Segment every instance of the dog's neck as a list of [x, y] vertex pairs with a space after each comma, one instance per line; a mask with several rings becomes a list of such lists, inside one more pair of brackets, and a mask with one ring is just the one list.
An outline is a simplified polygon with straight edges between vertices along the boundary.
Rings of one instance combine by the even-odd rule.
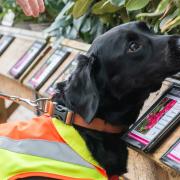
[[147, 99], [150, 93], [150, 90], [148, 89], [134, 89], [134, 90], [124, 93], [117, 99], [111, 96], [105, 97], [100, 97], [100, 102], [98, 110], [96, 114], [96, 116], [102, 119], [103, 119], [109, 123], [111, 123], [115, 125], [125, 125], [129, 126], [136, 120], [143, 105], [145, 100]]
[[[75, 127], [84, 139], [87, 145], [93, 156], [106, 170], [109, 176], [115, 174], [120, 175], [126, 172], [127, 160], [127, 150], [126, 145], [120, 138], [121, 134], [111, 134], [99, 132], [82, 128], [83, 127], [75, 126]], [[145, 100], [147, 99], [149, 95], [152, 90], [148, 89], [138, 89], [124, 93], [121, 98], [117, 99], [110, 95], [109, 92], [108, 97], [104, 97], [103, 94], [100, 98], [100, 103], [96, 115], [96, 117], [103, 119], [109, 123], [116, 125], [130, 125], [136, 120]], [[72, 108], [66, 100], [69, 99], [68, 94], [64, 91], [62, 86], [61, 93], [56, 98], [60, 104], [64, 105], [69, 108]], [[70, 109], [73, 110], [75, 109]]]

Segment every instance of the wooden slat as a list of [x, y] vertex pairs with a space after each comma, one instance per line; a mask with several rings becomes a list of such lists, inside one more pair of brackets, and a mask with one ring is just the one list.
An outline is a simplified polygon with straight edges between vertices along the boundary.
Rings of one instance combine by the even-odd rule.
[[0, 58], [0, 74], [1, 74], [8, 77], [13, 79], [13, 78], [9, 73], [9, 71], [12, 67], [22, 56], [32, 44], [34, 42], [26, 39], [16, 38], [10, 46], [7, 51], [6, 50]]
[[32, 70], [33, 71], [28, 72], [30, 73], [28, 74], [27, 75], [23, 80], [22, 83], [29, 88], [31, 88], [32, 90], [32, 88], [28, 82], [29, 82], [29, 81], [32, 77], [39, 69], [46, 61], [51, 55], [54, 51], [54, 49], [52, 49], [46, 53], [44, 57], [40, 59], [40, 60]]
[[[33, 93], [34, 95], [34, 91], [28, 88], [17, 81], [16, 81], [5, 76], [0, 74], [0, 92], [5, 93], [11, 95], [13, 95], [25, 98], [34, 99]], [[35, 110], [26, 104], [23, 103], [21, 104], [31, 110]]]
[[25, 71], [21, 76], [19, 80], [19, 81], [23, 82], [26, 77], [30, 74], [31, 74], [31, 73], [35, 67], [36, 67], [39, 62], [41, 62], [41, 61], [52, 49], [50, 45], [51, 44], [47, 44], [46, 46], [37, 57], [37, 58], [34, 59], [34, 60]]
[[73, 48], [74, 49], [82, 51], [88, 51], [90, 47], [90, 44], [82, 43], [84, 42], [79, 42], [74, 40], [64, 39], [61, 43], [62, 45]]
[[19, 106], [20, 105], [14, 102], [12, 102], [6, 110], [7, 112], [7, 119], [16, 111]]
[[1, 99], [0, 100], [0, 123], [2, 123], [6, 122], [7, 118], [7, 113], [5, 105], [5, 100]]
[[14, 28], [0, 25], [0, 31], [1, 33], [7, 35], [5, 34], [10, 34], [14, 36], [19, 38], [23, 38], [28, 39], [28, 40], [33, 41], [37, 39], [39, 40], [43, 40], [47, 38], [47, 34], [40, 32], [32, 31], [18, 28], [12, 27]]

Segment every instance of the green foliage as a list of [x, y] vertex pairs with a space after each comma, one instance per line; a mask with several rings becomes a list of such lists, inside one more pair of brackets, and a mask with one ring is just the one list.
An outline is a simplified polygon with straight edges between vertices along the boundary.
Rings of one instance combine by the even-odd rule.
[[106, 0], [102, 0], [93, 5], [92, 10], [92, 14], [101, 15], [109, 13], [114, 13], [118, 11], [119, 9], [119, 7], [112, 4]]
[[[68, 0], [68, 2], [72, 2], [74, 4], [68, 8], [66, 7], [67, 10], [64, 15], [56, 19], [52, 25], [47, 31], [56, 34], [61, 31], [60, 35], [64, 35], [68, 37], [75, 38], [81, 38], [86, 41], [90, 42], [98, 35], [102, 33], [110, 28], [120, 24], [125, 23], [130, 21], [139, 20], [147, 22], [149, 25], [155, 32], [169, 34], [175, 33], [180, 34], [180, 0], [73, 0]], [[67, 28], [67, 26], [60, 26], [60, 22], [65, 21], [64, 16], [71, 16], [71, 19], [68, 24], [68, 33], [63, 33], [63, 30]]]
[[143, 8], [148, 4], [150, 0], [131, 0], [127, 1], [126, 5], [125, 5], [127, 10], [129, 11], [138, 10]]
[[110, 0], [108, 1], [112, 3], [110, 4], [116, 5], [114, 6], [119, 6], [119, 7], [125, 4], [126, 0]]
[[85, 0], [78, 0], [75, 4], [73, 8], [73, 17], [77, 19], [78, 18], [82, 16], [87, 12], [90, 7], [91, 3], [92, 5], [93, 0], [87, 0], [89, 1]]
[[[51, 21], [55, 16], [55, 20], [52, 24], [46, 31], [52, 35], [57, 37], [64, 36], [70, 38], [80, 38], [87, 42], [91, 42], [97, 36], [110, 28], [123, 23], [136, 20], [141, 20], [147, 22], [151, 28], [155, 30], [155, 32], [169, 34], [175, 33], [180, 34], [180, 0], [55, 0], [45, 0], [46, 6], [46, 13], [40, 16], [36, 21], [37, 22]], [[0, 0], [6, 2], [5, 9], [11, 8], [15, 11], [17, 16], [17, 20], [26, 20], [26, 19], [35, 21], [34, 18], [25, 17], [17, 6], [15, 6], [14, 0]]]

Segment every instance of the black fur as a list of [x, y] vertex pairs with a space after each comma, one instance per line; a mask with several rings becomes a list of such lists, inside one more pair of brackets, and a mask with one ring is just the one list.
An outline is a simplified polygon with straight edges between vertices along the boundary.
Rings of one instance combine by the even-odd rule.
[[[67, 82], [57, 84], [57, 92], [54, 97], [55, 101], [66, 106], [70, 109], [79, 114], [88, 122], [92, 121], [95, 116], [101, 118], [105, 121], [114, 125], [130, 125], [136, 120], [145, 100], [146, 100], [150, 93], [159, 89], [163, 80], [167, 77], [179, 71], [180, 69], [180, 36], [164, 36], [156, 35], [149, 30], [145, 23], [141, 22], [134, 22], [123, 25], [117, 26], [99, 37], [94, 41], [87, 55], [80, 55], [76, 57], [79, 61], [79, 64], [76, 70]], [[122, 134], [114, 134], [102, 133], [75, 126], [78, 131], [85, 140], [88, 147], [94, 157], [106, 170], [109, 175], [121, 175], [126, 172], [127, 160], [128, 153], [126, 145], [120, 138]]]

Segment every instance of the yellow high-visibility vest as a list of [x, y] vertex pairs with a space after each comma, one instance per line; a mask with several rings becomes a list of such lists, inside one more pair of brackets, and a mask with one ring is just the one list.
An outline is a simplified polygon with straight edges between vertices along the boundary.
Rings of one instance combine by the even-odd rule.
[[95, 161], [87, 147], [83, 139], [75, 129], [71, 126], [65, 124], [56, 118], [52, 118], [48, 115], [43, 115], [43, 116], [35, 118], [29, 121], [19, 121], [6, 123], [0, 125], [0, 180], [15, 180], [21, 178], [37, 176], [46, 177], [65, 180], [107, 180], [106, 171]]

